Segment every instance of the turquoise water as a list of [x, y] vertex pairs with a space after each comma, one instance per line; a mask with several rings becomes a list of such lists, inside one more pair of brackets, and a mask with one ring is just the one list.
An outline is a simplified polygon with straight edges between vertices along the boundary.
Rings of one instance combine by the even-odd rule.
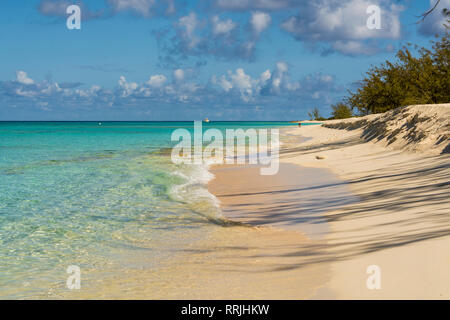
[[[214, 197], [206, 190], [206, 184], [212, 177], [205, 166], [173, 164], [166, 150], [174, 145], [170, 140], [171, 133], [178, 128], [193, 129], [193, 122], [104, 122], [100, 124], [96, 122], [0, 122], [0, 298], [29, 298], [56, 297], [65, 289], [66, 269], [69, 265], [78, 265], [83, 273], [83, 285], [93, 285], [99, 277], [118, 277], [127, 270], [154, 267], [171, 258], [179, 245], [198, 240], [211, 228], [226, 225]], [[210, 122], [202, 127], [223, 129], [228, 128], [266, 128], [297, 125], [285, 122]]]

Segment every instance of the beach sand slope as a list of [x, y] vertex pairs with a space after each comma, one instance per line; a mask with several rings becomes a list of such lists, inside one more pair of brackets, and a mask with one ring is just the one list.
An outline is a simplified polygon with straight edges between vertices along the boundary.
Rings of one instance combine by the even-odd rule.
[[[225, 215], [231, 219], [255, 225], [271, 226], [301, 232], [314, 241], [300, 246], [296, 253], [304, 258], [296, 261], [296, 267], [326, 267], [331, 271], [327, 281], [322, 281], [318, 289], [304, 296], [310, 298], [365, 299], [450, 299], [450, 181], [449, 134], [450, 104], [440, 105], [412, 106], [398, 109], [383, 114], [343, 120], [326, 121], [322, 126], [307, 126], [289, 129], [283, 135], [288, 138], [281, 152], [280, 174], [276, 177], [261, 177], [256, 169], [219, 167], [214, 170], [216, 177], [211, 183], [210, 189], [221, 201]], [[334, 173], [317, 180], [320, 167]], [[292, 164], [315, 169], [296, 171], [286, 164]], [[295, 139], [296, 135], [311, 138], [300, 143]], [[373, 270], [377, 270], [379, 277], [374, 279]]]

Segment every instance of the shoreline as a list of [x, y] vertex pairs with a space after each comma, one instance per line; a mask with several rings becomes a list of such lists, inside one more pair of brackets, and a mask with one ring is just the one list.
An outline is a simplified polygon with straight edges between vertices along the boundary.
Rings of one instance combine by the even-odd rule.
[[[308, 168], [300, 165], [287, 162], [280, 162], [278, 174], [265, 176], [260, 175], [260, 165], [215, 165], [209, 170], [215, 177], [208, 183], [208, 190], [219, 199], [220, 205], [225, 218], [229, 220], [246, 224], [255, 227], [268, 227], [297, 232], [313, 240], [325, 238], [329, 232], [329, 227], [324, 214], [336, 206], [340, 206], [357, 201], [357, 197], [351, 193], [346, 183], [329, 170], [322, 168]], [[326, 198], [333, 198], [334, 202], [320, 201]]]
[[[347, 130], [326, 128], [320, 125], [286, 129], [286, 134], [293, 136], [299, 135], [309, 139], [299, 143], [287, 142], [280, 151], [280, 166], [296, 165], [307, 170], [328, 169], [340, 178], [359, 201], [339, 202], [337, 197], [330, 194], [321, 202], [310, 195], [302, 200], [297, 196], [290, 199], [284, 195], [280, 200], [279, 180], [272, 178], [264, 187], [269, 190], [259, 195], [267, 202], [275, 204], [272, 211], [273, 227], [291, 231], [289, 223], [302, 216], [297, 213], [289, 216], [281, 223], [276, 211], [282, 214], [285, 206], [298, 208], [298, 201], [308, 200], [317, 205], [328, 201], [330, 205], [325, 211], [320, 213], [330, 226], [330, 231], [319, 245], [311, 242], [306, 246], [299, 245], [302, 249], [302, 254], [314, 257], [308, 263], [317, 268], [327, 264], [331, 271], [328, 282], [320, 284], [320, 289], [308, 296], [317, 299], [449, 299], [450, 293], [450, 215], [448, 179], [450, 175], [448, 155], [442, 154], [404, 151], [381, 143], [362, 140], [363, 129]], [[220, 200], [225, 217], [256, 225], [268, 225], [267, 221], [261, 219], [261, 208], [255, 207], [255, 196], [248, 192], [230, 201], [228, 194], [237, 188], [233, 178], [226, 179], [220, 170], [230, 170], [223, 166], [211, 168], [216, 177], [210, 190]], [[377, 265], [381, 271], [381, 289], [369, 290], [366, 284], [368, 278], [367, 267]], [[249, 170], [247, 165], [246, 189], [254, 188], [255, 181], [261, 185], [257, 170]], [[343, 122], [346, 120], [335, 120], [331, 123]], [[328, 184], [322, 182], [318, 189]], [[295, 231], [305, 232], [304, 228]], [[304, 235], [311, 236], [307, 231]]]

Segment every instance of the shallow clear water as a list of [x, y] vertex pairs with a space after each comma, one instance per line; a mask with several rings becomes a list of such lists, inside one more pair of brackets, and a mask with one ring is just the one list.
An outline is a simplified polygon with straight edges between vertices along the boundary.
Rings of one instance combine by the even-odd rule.
[[[174, 165], [166, 151], [175, 144], [170, 141], [171, 133], [178, 128], [193, 129], [193, 122], [104, 122], [100, 124], [96, 122], [0, 122], [0, 298], [57, 297], [64, 287], [67, 276], [66, 269], [69, 265], [78, 265], [83, 271], [83, 283], [92, 284], [100, 277], [117, 277], [131, 269], [155, 267], [175, 255], [179, 246], [200, 239], [212, 228], [225, 224], [214, 197], [205, 188], [211, 176], [206, 167], [190, 165]], [[213, 122], [203, 125], [204, 129], [211, 128], [266, 128], [296, 125], [284, 122]]]

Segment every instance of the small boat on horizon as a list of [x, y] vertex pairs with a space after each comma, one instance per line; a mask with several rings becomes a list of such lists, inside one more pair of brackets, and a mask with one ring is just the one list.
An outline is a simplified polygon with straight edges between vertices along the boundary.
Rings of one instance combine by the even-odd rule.
[[208, 123], [211, 121], [207, 118], [206, 117], [203, 121], [207, 123]]

